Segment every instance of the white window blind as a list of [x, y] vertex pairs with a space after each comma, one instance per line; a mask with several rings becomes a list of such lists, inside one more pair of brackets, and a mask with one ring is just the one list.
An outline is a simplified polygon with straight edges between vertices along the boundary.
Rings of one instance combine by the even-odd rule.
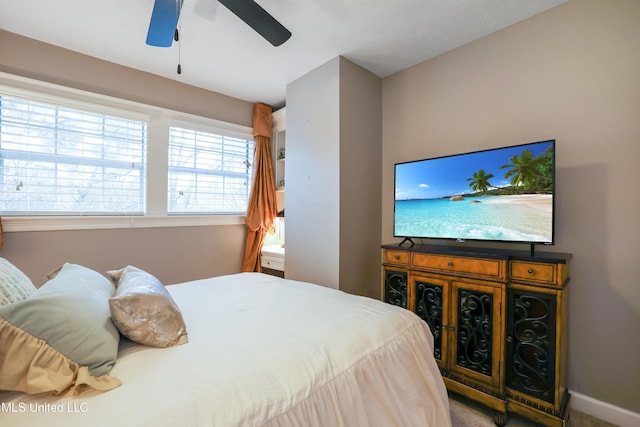
[[64, 214], [73, 215], [102, 215], [145, 214], [145, 175], [147, 123], [143, 121], [109, 115], [16, 97], [0, 96], [0, 215]]
[[232, 214], [245, 214], [247, 207], [253, 176], [253, 167], [254, 145], [253, 141], [205, 132], [198, 130], [175, 127], [169, 127], [168, 214], [213, 214], [217, 213]]

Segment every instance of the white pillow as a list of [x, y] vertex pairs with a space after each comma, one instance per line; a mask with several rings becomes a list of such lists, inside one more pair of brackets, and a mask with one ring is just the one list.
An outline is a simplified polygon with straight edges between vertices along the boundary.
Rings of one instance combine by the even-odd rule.
[[37, 289], [26, 275], [7, 260], [0, 257], [0, 306], [23, 300], [33, 294]]

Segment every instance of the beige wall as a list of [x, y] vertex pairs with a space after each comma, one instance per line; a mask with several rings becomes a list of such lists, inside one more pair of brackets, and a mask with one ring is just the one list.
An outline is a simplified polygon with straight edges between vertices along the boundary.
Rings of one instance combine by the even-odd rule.
[[[240, 272], [245, 232], [245, 226], [236, 224], [204, 227], [182, 227], [138, 229], [26, 232], [5, 233], [5, 246], [0, 255], [18, 266], [39, 285], [45, 281], [45, 274], [65, 262], [74, 262], [102, 271], [130, 264], [147, 269], [165, 283], [173, 283], [217, 275]], [[0, 71], [188, 113], [251, 127], [253, 103], [233, 98], [76, 53], [0, 30]]]
[[285, 171], [286, 192], [285, 203], [287, 235], [285, 277], [294, 279], [310, 281], [356, 294], [378, 297], [380, 284], [380, 231], [381, 135], [381, 79], [343, 57], [337, 57], [287, 85], [287, 163]]
[[640, 413], [640, 281], [639, 277], [640, 229], [637, 218], [640, 211], [640, 166], [640, 2], [636, 0], [571, 0], [563, 5], [475, 42], [396, 74], [383, 80], [383, 147], [382, 226], [383, 242], [392, 242], [393, 192], [393, 164], [397, 162], [554, 138], [557, 142], [557, 245], [550, 250], [572, 253], [569, 346], [569, 386], [570, 390]]
[[0, 71], [48, 82], [152, 105], [247, 126], [252, 126], [252, 103], [198, 88], [175, 81], [108, 62], [17, 35], [0, 29]]
[[127, 265], [133, 265], [151, 272], [165, 284], [169, 284], [208, 277], [239, 272], [244, 248], [245, 225], [240, 224], [221, 226], [201, 226], [174, 228], [114, 229], [103, 230], [51, 231], [5, 233], [5, 246], [0, 256], [9, 260], [17, 266], [38, 286], [45, 284], [47, 274], [64, 263], [69, 262], [84, 265], [101, 272], [121, 268]]
[[381, 272], [379, 243], [381, 238], [379, 226], [381, 219], [380, 203], [382, 130], [381, 123], [381, 79], [368, 71], [344, 58], [341, 58], [340, 69], [340, 199], [340, 288], [351, 293], [379, 298]]
[[339, 204], [340, 164], [339, 75], [339, 58], [335, 58], [287, 85], [286, 159], [285, 178], [286, 263], [285, 277], [297, 280], [308, 281], [335, 288], [339, 288], [339, 274], [340, 208]]

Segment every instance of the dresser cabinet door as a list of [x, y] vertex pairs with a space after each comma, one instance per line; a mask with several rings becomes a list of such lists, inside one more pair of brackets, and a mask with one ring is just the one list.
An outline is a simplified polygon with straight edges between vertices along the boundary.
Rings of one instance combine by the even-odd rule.
[[555, 294], [551, 294], [519, 289], [509, 289], [507, 294], [508, 302], [506, 361], [507, 365], [506, 384], [508, 388], [519, 391], [531, 396], [553, 404], [555, 396], [556, 321], [557, 315]]
[[449, 282], [446, 280], [421, 276], [414, 276], [412, 280], [413, 297], [412, 306], [413, 310], [420, 318], [426, 322], [429, 327], [434, 338], [434, 355], [438, 364], [442, 368], [446, 368], [446, 363], [448, 350], [449, 308]]
[[493, 387], [497, 390], [502, 389], [500, 372], [503, 348], [501, 344], [502, 318], [502, 290], [498, 287], [474, 284], [461, 281], [453, 281], [452, 296], [452, 302], [455, 308], [452, 312], [452, 321], [455, 333], [453, 340], [452, 370], [466, 377], [481, 381]]
[[388, 269], [384, 268], [384, 301], [387, 303], [399, 306], [406, 309], [408, 305], [407, 271]]

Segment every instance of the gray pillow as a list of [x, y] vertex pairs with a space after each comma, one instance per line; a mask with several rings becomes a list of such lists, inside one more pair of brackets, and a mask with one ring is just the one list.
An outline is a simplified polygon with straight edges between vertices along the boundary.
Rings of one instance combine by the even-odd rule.
[[0, 306], [23, 300], [34, 293], [37, 289], [25, 274], [6, 259], [0, 257]]
[[158, 279], [149, 273], [133, 266], [128, 266], [120, 270], [106, 272], [107, 274], [117, 286], [116, 295], [109, 300], [112, 320], [122, 334], [133, 341], [144, 345], [156, 347], [168, 347], [187, 343], [187, 332], [183, 317], [177, 305], [163, 285]]
[[[120, 336], [116, 328], [111, 321], [108, 300], [116, 292], [113, 284], [101, 274], [79, 265], [65, 264], [55, 277], [47, 282], [27, 299], [0, 307], [0, 360], [5, 360], [0, 365], [0, 389], [24, 391], [28, 393], [37, 393], [49, 391], [61, 391], [74, 384], [80, 370], [84, 367], [93, 378], [107, 375], [115, 364]], [[113, 386], [120, 384], [114, 381]]]

